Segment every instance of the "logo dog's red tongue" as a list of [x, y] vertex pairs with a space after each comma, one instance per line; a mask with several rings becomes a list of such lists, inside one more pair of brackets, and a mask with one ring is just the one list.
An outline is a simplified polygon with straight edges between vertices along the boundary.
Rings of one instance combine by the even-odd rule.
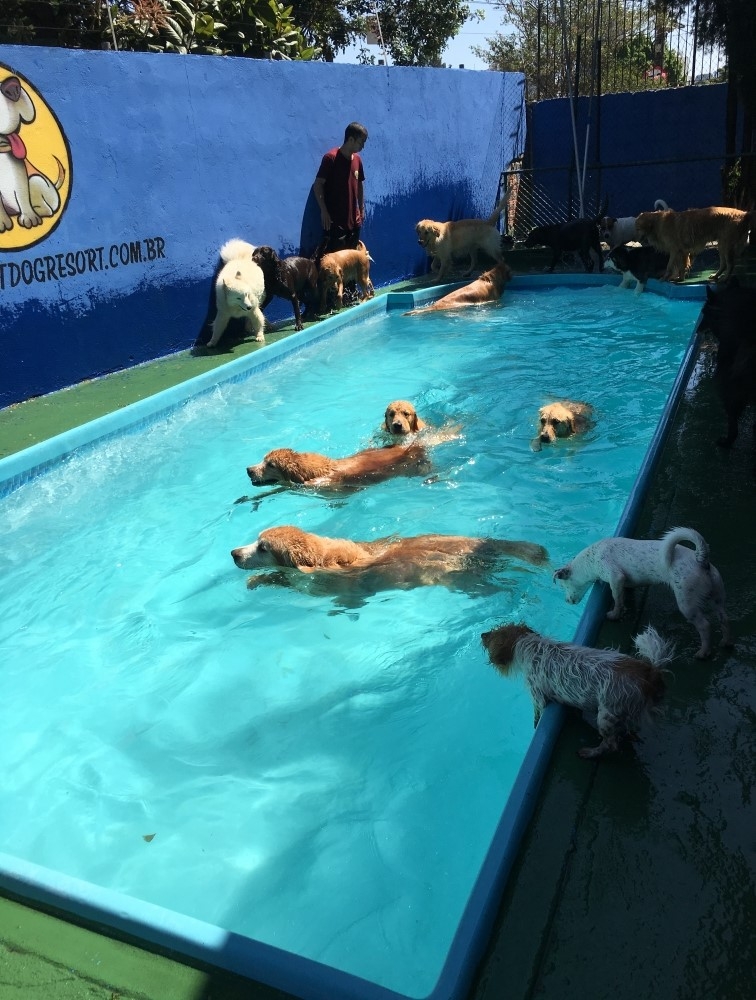
[[17, 159], [22, 160], [26, 158], [26, 148], [24, 143], [18, 133], [12, 133], [6, 136], [10, 145], [11, 154]]

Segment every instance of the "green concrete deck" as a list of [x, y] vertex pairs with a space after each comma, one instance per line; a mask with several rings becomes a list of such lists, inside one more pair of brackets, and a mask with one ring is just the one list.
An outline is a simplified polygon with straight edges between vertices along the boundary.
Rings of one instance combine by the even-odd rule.
[[[469, 1000], [752, 1000], [756, 995], [756, 808], [756, 489], [751, 468], [753, 410], [744, 419], [740, 437], [728, 454], [713, 445], [725, 422], [711, 379], [712, 353], [705, 344], [672, 428], [637, 534], [653, 538], [672, 526], [691, 525], [702, 531], [724, 578], [736, 647], [705, 663], [694, 660], [695, 634], [676, 609], [671, 593], [663, 587], [639, 590], [624, 621], [603, 626], [598, 645], [627, 645], [638, 626], [652, 621], [677, 643], [678, 652], [664, 716], [638, 743], [597, 762], [582, 761], [575, 751], [596, 735], [578, 716], [569, 717], [553, 755], [537, 809], [506, 891], [489, 948]], [[0, 1000], [282, 1000], [283, 994], [243, 979], [160, 956], [6, 899], [0, 899]], [[218, 358], [183, 354], [0, 411], [0, 455], [10, 453], [230, 359], [255, 346], [245, 344]], [[750, 279], [750, 260], [740, 273]]]

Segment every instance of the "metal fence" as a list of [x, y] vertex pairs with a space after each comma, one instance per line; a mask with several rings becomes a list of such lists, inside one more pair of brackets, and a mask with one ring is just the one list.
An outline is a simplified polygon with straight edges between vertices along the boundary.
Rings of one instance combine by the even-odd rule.
[[[723, 81], [726, 72], [725, 57], [721, 48], [702, 45], [699, 35], [698, 0], [539, 0], [534, 4], [519, 0], [504, 5], [510, 9], [510, 24], [518, 29], [519, 44], [526, 55], [529, 100], [568, 96], [634, 91]], [[522, 13], [527, 9], [531, 11], [527, 18]]]

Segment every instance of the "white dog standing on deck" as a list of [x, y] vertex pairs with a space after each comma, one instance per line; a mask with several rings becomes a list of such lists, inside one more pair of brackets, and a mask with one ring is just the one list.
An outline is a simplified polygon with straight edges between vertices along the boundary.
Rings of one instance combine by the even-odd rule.
[[[624, 609], [624, 587], [664, 582], [673, 590], [680, 612], [698, 629], [701, 645], [695, 655], [697, 659], [711, 656], [711, 625], [705, 613], [706, 604], [713, 603], [722, 631], [721, 646], [732, 646], [725, 606], [725, 591], [720, 572], [709, 562], [709, 547], [701, 535], [691, 528], [675, 528], [665, 534], [661, 540], [639, 540], [622, 537], [605, 538], [583, 549], [569, 563], [555, 571], [553, 579], [563, 586], [567, 603], [579, 604], [591, 584], [599, 580], [609, 584], [614, 603], [606, 618], [613, 620], [619, 619]], [[680, 544], [686, 541], [694, 545], [694, 550]]]
[[265, 295], [264, 273], [252, 257], [255, 247], [239, 239], [231, 239], [221, 247], [220, 256], [224, 263], [216, 279], [215, 288], [217, 313], [212, 325], [212, 334], [207, 346], [215, 347], [223, 334], [231, 318], [244, 318], [246, 332], [252, 335], [257, 342], [263, 342], [265, 321], [261, 308]]

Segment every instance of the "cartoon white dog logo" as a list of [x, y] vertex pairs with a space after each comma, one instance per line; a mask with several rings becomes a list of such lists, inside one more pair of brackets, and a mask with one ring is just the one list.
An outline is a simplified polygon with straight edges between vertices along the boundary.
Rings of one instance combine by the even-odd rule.
[[58, 165], [58, 177], [54, 182], [31, 164], [26, 155], [26, 147], [19, 133], [21, 125], [33, 122], [36, 116], [36, 109], [28, 93], [16, 76], [9, 76], [0, 83], [0, 233], [10, 230], [13, 225], [12, 215], [16, 217], [20, 226], [29, 229], [41, 225], [42, 219], [51, 217], [59, 210], [61, 202], [59, 192], [65, 177], [65, 171], [60, 161], [54, 157]]

